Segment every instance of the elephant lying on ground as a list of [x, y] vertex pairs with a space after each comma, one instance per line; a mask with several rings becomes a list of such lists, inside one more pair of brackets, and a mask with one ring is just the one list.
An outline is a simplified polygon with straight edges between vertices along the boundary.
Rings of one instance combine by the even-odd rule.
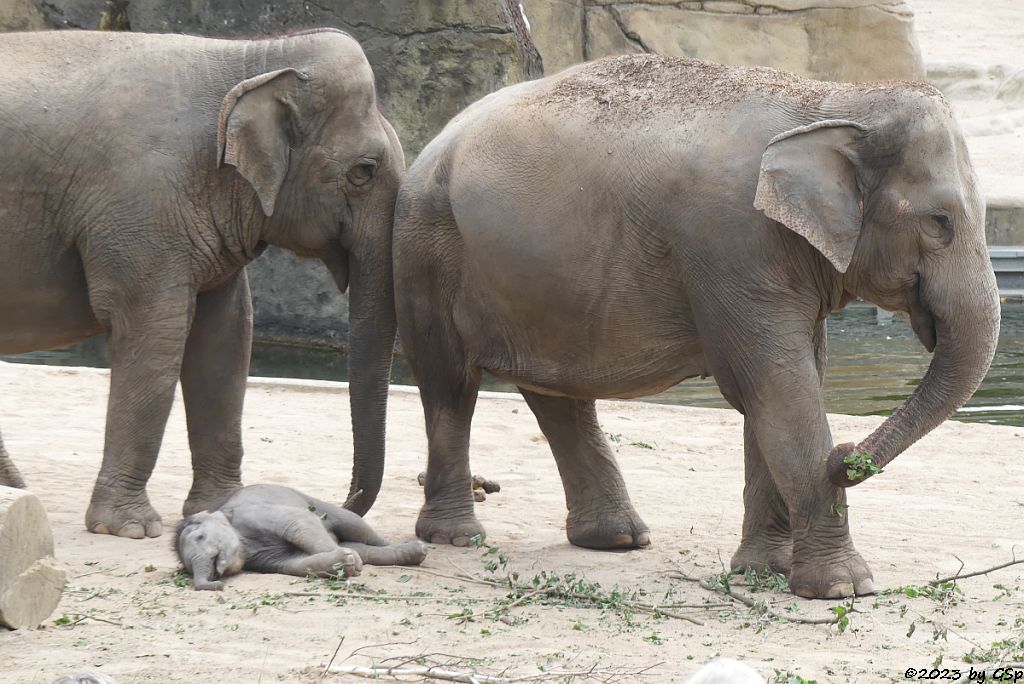
[[[178, 380], [182, 384], [194, 475], [184, 514], [200, 511], [240, 486], [241, 416], [252, 334], [251, 302], [244, 267], [270, 243], [325, 262], [343, 292], [351, 281], [350, 364], [354, 451], [353, 509], [364, 514], [376, 497], [382, 479], [386, 399], [395, 327], [390, 261], [390, 233], [395, 195], [405, 168], [402, 150], [393, 129], [378, 111], [373, 74], [358, 43], [338, 30], [317, 30], [261, 41], [214, 40], [184, 36], [86, 32], [47, 32], [0, 35], [0, 133], [5, 155], [0, 168], [0, 355], [64, 346], [101, 333], [109, 334], [111, 379], [103, 460], [85, 519], [88, 530], [138, 538], [162, 534], [162, 523], [146, 492]], [[0, 484], [25, 485], [0, 442]]]
[[[996, 345], [1000, 314], [995, 280], [985, 246], [983, 203], [962, 136], [945, 100], [933, 87], [917, 84], [849, 84], [814, 82], [776, 71], [646, 55], [610, 58], [578, 66], [546, 79], [509, 87], [482, 99], [457, 116], [414, 162], [398, 195], [393, 246], [400, 339], [421, 392], [430, 446], [424, 500], [415, 531], [425, 541], [463, 545], [483, 530], [474, 514], [468, 454], [470, 426], [482, 370], [519, 386], [550, 444], [563, 482], [568, 510], [567, 535], [573, 544], [600, 549], [646, 546], [650, 533], [630, 501], [620, 470], [597, 421], [594, 399], [647, 396], [694, 376], [713, 376], [726, 400], [745, 416], [744, 532], [732, 568], [768, 568], [787, 573], [793, 592], [810, 598], [872, 593], [872, 574], [851, 541], [844, 488], [877, 470], [945, 419], [969, 398], [985, 375]], [[857, 296], [909, 315], [918, 338], [934, 356], [929, 370], [906, 403], [859, 445], [833, 445], [821, 393], [826, 354], [825, 317]]]
[[192, 575], [194, 588], [202, 590], [218, 590], [223, 588], [222, 578], [246, 571], [304, 576], [359, 575], [363, 565], [418, 565], [425, 559], [428, 547], [421, 541], [391, 544], [381, 537], [358, 514], [305, 495], [288, 487], [273, 485], [250, 485], [239, 490], [214, 508], [188, 517], [176, 528], [175, 549], [186, 571]]

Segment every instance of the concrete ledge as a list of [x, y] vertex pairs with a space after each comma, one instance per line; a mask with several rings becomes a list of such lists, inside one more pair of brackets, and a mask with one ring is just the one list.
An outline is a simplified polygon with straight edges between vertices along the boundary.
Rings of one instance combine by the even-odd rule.
[[1010, 296], [1024, 293], [1024, 245], [1019, 246], [990, 246], [989, 252], [1001, 296]]
[[1019, 246], [1024, 245], [1024, 198], [1018, 197], [1007, 198], [999, 197], [992, 197], [987, 201], [986, 224], [986, 238], [989, 246]]

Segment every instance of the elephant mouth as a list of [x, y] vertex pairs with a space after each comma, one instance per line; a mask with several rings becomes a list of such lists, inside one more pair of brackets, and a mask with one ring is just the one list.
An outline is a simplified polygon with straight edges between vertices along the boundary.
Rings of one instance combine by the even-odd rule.
[[929, 353], [933, 352], [937, 342], [937, 333], [935, 319], [923, 304], [920, 295], [920, 283], [919, 281], [916, 294], [910, 305], [910, 312], [911, 326], [916, 336]]

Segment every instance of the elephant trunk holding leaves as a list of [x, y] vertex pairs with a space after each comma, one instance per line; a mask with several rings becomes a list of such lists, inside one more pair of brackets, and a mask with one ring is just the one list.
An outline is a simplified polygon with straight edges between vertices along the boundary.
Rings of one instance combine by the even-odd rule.
[[[250, 355], [253, 316], [244, 267], [270, 243], [325, 262], [341, 290], [350, 289], [350, 368], [354, 458], [351, 506], [362, 515], [374, 503], [382, 478], [387, 387], [395, 329], [390, 244], [394, 202], [404, 171], [404, 156], [394, 131], [378, 110], [373, 75], [358, 42], [338, 30], [319, 30], [259, 41], [212, 40], [185, 36], [82, 32], [10, 33], [0, 36], [0, 139], [4, 140], [5, 160], [0, 171], [0, 353], [13, 354], [66, 345], [100, 333], [109, 334], [111, 380], [103, 460], [85, 520], [90, 531], [136, 537], [160, 535], [163, 523], [145, 493], [179, 377], [182, 387], [195, 478], [183, 512], [193, 514], [240, 486], [241, 412]], [[21, 484], [20, 476], [0, 444], [0, 484]]]
[[[851, 541], [844, 488], [872, 473], [952, 414], [976, 390], [995, 352], [1000, 307], [984, 234], [984, 208], [961, 132], [941, 94], [924, 84], [823, 84], [779, 72], [644, 55], [605, 59], [494, 93], [461, 112], [416, 159], [399, 194], [394, 229], [395, 288], [400, 337], [421, 392], [429, 440], [425, 498], [416, 529], [422, 540], [463, 545], [484, 530], [474, 516], [468, 457], [470, 423], [483, 370], [518, 385], [549, 441], [566, 491], [568, 539], [593, 549], [649, 545], [649, 531], [634, 508], [595, 412], [594, 399], [650, 395], [692, 376], [713, 376], [727, 401], [744, 415], [745, 473], [743, 534], [733, 568], [768, 568], [787, 573], [792, 591], [807, 597], [834, 597], [873, 592], [872, 574]], [[908, 400], [859, 446], [833, 445], [821, 390], [826, 358], [826, 316], [858, 297], [909, 315], [918, 338], [934, 356], [928, 372]]]

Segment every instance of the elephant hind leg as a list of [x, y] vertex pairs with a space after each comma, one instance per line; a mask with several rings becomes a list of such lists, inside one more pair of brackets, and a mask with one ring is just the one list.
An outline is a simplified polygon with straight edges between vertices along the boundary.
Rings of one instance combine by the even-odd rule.
[[484, 529], [475, 516], [469, 456], [470, 429], [480, 382], [479, 371], [471, 365], [454, 321], [452, 297], [459, 292], [458, 258], [444, 252], [458, 240], [457, 229], [450, 211], [423, 205], [421, 198], [406, 198], [396, 210], [394, 249], [396, 306], [402, 347], [420, 390], [428, 439], [428, 461], [424, 489], [425, 501], [415, 525], [418, 538], [431, 543], [467, 546], [473, 537], [484, 535]]
[[26, 489], [26, 484], [21, 474], [11, 459], [4, 445], [2, 435], [0, 433], [0, 485], [21, 489]]
[[595, 402], [542, 395], [521, 389], [551, 447], [563, 483], [568, 511], [567, 522], [567, 537], [576, 546], [599, 549], [635, 548], [650, 545], [649, 530], [632, 505], [617, 462], [597, 420]]
[[388, 546], [389, 542], [374, 530], [370, 526], [364, 519], [354, 512], [312, 497], [308, 497], [308, 502], [315, 510], [316, 515], [322, 519], [323, 525], [333, 533], [339, 542], [348, 546], [355, 543], [379, 547]]
[[423, 562], [427, 554], [427, 546], [421, 541], [415, 541], [379, 546], [343, 541], [338, 541], [342, 546], [351, 550], [358, 554], [364, 564], [377, 566], [398, 565], [402, 566], [417, 565]]
[[469, 456], [469, 443], [471, 423], [480, 381], [468, 379], [464, 384], [421, 384], [421, 398], [424, 408], [428, 439], [428, 461], [426, 481], [424, 487], [425, 501], [416, 522], [416, 533], [419, 538], [430, 543], [468, 546], [474, 537], [484, 535], [484, 529], [475, 516]]

